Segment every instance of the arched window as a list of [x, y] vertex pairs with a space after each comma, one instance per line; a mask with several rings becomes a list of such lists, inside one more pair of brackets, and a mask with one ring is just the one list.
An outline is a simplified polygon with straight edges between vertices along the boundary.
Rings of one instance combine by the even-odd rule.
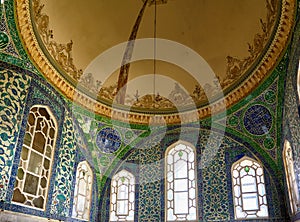
[[294, 166], [293, 155], [291, 146], [290, 142], [286, 140], [284, 146], [283, 154], [283, 158], [285, 170], [287, 184], [289, 197], [291, 210], [292, 214], [296, 213], [297, 209], [297, 203], [299, 199], [298, 192], [298, 188], [295, 175]]
[[129, 172], [125, 170], [121, 170], [121, 171], [114, 175], [111, 182], [111, 193], [110, 216], [110, 222], [121, 221], [134, 221], [134, 217], [135, 193], [135, 177]]
[[26, 131], [24, 138], [16, 180], [13, 195], [13, 202], [40, 209], [45, 209], [45, 204], [47, 199], [49, 182], [51, 173], [51, 169], [57, 134], [57, 124], [55, 118], [47, 106], [33, 106], [30, 111], [27, 122]]
[[262, 166], [256, 161], [252, 159], [247, 157], [242, 158], [232, 165], [232, 178], [233, 192], [233, 196], [235, 215], [235, 219], [263, 218], [268, 217], [268, 210], [265, 186], [264, 174]]
[[74, 193], [74, 199], [73, 204], [72, 217], [80, 219], [86, 220], [88, 221], [90, 217], [90, 210], [92, 194], [92, 186], [93, 176], [92, 171], [89, 165], [86, 161], [79, 163], [77, 168], [76, 177], [76, 181]]
[[166, 151], [165, 165], [166, 179], [165, 183], [166, 205], [165, 203], [166, 211], [166, 221], [193, 221], [197, 220], [197, 193], [196, 191], [197, 183], [195, 165], [196, 167], [196, 160], [195, 158], [196, 154], [195, 149], [191, 148], [191, 146], [180, 143], [176, 143], [168, 148]]

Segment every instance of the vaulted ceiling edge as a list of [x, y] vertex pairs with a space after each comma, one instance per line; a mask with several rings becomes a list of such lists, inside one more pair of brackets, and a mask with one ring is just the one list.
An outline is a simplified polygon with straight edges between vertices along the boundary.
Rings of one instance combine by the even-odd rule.
[[[28, 53], [40, 71], [48, 80], [48, 81], [64, 94], [69, 99], [77, 103], [98, 114], [122, 121], [128, 121], [139, 124], [147, 124], [151, 121], [155, 121], [158, 124], [163, 123], [172, 124], [195, 121], [195, 116], [191, 115], [191, 111], [187, 110], [182, 113], [170, 112], [164, 112], [160, 110], [161, 115], [154, 120], [153, 117], [154, 112], [142, 110], [128, 111], [121, 106], [114, 107], [109, 104], [103, 103], [82, 91], [80, 91], [76, 85], [76, 78], [82, 75], [81, 71], [72, 65], [68, 68], [72, 68], [73, 78], [66, 78], [61, 69], [60, 70], [46, 54], [44, 47], [37, 39], [32, 20], [31, 5], [31, 0], [21, 0], [15, 2], [16, 11], [19, 30], [21, 36], [24, 44], [28, 51]], [[238, 87], [234, 88], [225, 95], [224, 99], [220, 99], [216, 98], [211, 104], [206, 104], [197, 107], [197, 118], [201, 119], [210, 116], [213, 109], [213, 113], [220, 112], [236, 103], [253, 91], [275, 67], [279, 59], [287, 46], [293, 25], [296, 11], [296, 0], [282, 0], [280, 14], [274, 36], [265, 53], [252, 72], [246, 79], [239, 83]], [[72, 46], [72, 41], [64, 46]], [[228, 69], [234, 66], [229, 64]], [[62, 50], [70, 50], [67, 47]], [[45, 27], [48, 25], [45, 23]]]

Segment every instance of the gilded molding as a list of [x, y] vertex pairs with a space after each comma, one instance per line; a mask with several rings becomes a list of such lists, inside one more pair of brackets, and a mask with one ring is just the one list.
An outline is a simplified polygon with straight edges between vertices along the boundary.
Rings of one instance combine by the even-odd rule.
[[180, 114], [176, 113], [172, 114], [165, 114], [157, 115], [124, 110], [101, 103], [79, 91], [69, 82], [65, 79], [51, 63], [44, 53], [36, 38], [31, 19], [29, 0], [19, 0], [15, 1], [16, 11], [16, 16], [21, 37], [28, 53], [40, 71], [47, 79], [51, 83], [69, 99], [77, 103], [98, 114], [118, 120], [128, 122], [140, 124], [147, 124], [151, 122], [155, 124], [171, 124], [189, 122], [194, 121], [198, 118], [204, 118], [211, 115], [211, 110], [215, 113], [224, 111], [224, 102], [227, 108], [231, 106], [246, 96], [263, 81], [266, 76], [274, 69], [278, 62], [288, 43], [292, 28], [294, 24], [294, 19], [296, 11], [296, 0], [282, 0], [282, 7], [278, 26], [276, 29], [276, 33], [265, 55], [252, 73], [235, 89], [229, 92], [224, 98], [217, 101], [212, 104], [197, 108], [197, 117], [191, 115], [194, 111], [187, 111]]

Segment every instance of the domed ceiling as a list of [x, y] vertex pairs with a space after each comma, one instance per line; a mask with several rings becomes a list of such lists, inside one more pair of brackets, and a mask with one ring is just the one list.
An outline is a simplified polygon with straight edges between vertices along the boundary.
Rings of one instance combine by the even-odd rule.
[[35, 0], [27, 1], [23, 0], [16, 3], [21, 35], [34, 61], [47, 78], [68, 97], [100, 114], [108, 116], [115, 111], [130, 110], [130, 114], [143, 121], [139, 115], [158, 113], [165, 115], [174, 115], [178, 112], [196, 109], [200, 118], [210, 114], [213, 106], [222, 111], [246, 96], [261, 82], [276, 65], [286, 46], [292, 25], [295, 4], [294, 0], [225, 0], [91, 0], [87, 1], [75, 0]]

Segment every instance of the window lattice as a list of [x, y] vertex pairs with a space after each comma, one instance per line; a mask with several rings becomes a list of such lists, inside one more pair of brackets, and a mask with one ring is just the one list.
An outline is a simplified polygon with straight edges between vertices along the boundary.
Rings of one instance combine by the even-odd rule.
[[80, 219], [86, 220], [88, 221], [90, 217], [90, 209], [92, 194], [92, 184], [93, 178], [92, 171], [90, 167], [86, 161], [85, 161], [78, 164], [76, 175], [76, 181], [74, 193], [74, 199], [73, 206], [72, 217]]
[[25, 136], [21, 153], [19, 166], [16, 179], [13, 196], [13, 202], [41, 209], [45, 209], [45, 205], [48, 193], [48, 188], [51, 171], [52, 162], [55, 146], [57, 130], [57, 127], [55, 119], [47, 107], [39, 106], [33, 106], [30, 111], [27, 123]]
[[110, 216], [110, 220], [111, 222], [116, 221], [134, 221], [134, 215], [135, 193], [135, 177], [129, 172], [125, 170], [123, 170], [113, 176], [111, 183], [111, 195]]
[[249, 158], [245, 157], [235, 163], [232, 168], [232, 177], [234, 201], [235, 213], [235, 218], [238, 219], [259, 218], [263, 218], [268, 217], [268, 210], [266, 194], [265, 187], [264, 175], [262, 166], [257, 162]]
[[294, 166], [293, 155], [291, 146], [289, 142], [290, 141], [285, 141], [285, 143], [283, 153], [284, 163], [286, 176], [288, 191], [290, 203], [292, 214], [296, 213], [297, 209], [297, 203], [299, 199], [298, 194], [298, 188], [295, 175]]
[[190, 147], [186, 145], [182, 144], [178, 144], [173, 146], [166, 151], [166, 193], [166, 221], [197, 221], [197, 194], [196, 189], [197, 185], [195, 166], [196, 166], [195, 159], [195, 151]]

